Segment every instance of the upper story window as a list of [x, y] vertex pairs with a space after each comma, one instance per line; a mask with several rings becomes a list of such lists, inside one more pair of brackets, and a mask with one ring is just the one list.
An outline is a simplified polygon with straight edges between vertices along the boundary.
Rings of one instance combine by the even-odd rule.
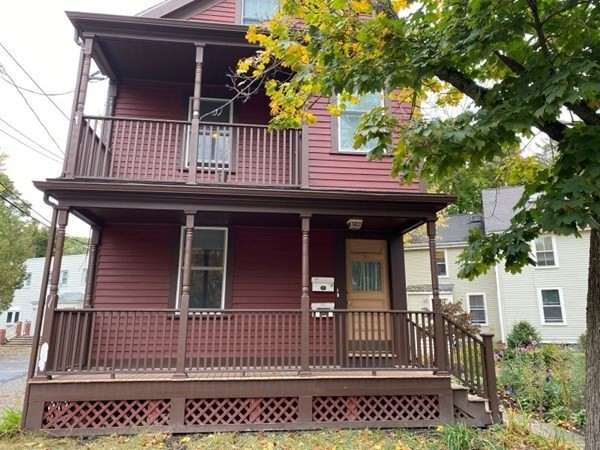
[[538, 267], [558, 267], [558, 260], [556, 252], [555, 240], [553, 236], [539, 236], [534, 242], [535, 259], [536, 259]]
[[[232, 145], [232, 127], [225, 125], [232, 123], [233, 117], [233, 110], [231, 100], [227, 99], [209, 98], [201, 98], [200, 103], [200, 122], [198, 149], [198, 163], [204, 166], [211, 167], [228, 168], [231, 161]], [[189, 118], [191, 121], [193, 99], [190, 99]]]
[[340, 112], [339, 118], [338, 137], [338, 151], [343, 152], [368, 153], [374, 147], [375, 143], [371, 140], [358, 149], [354, 149], [354, 136], [359, 125], [361, 116], [365, 113], [376, 107], [383, 106], [383, 97], [381, 93], [369, 93], [361, 96], [357, 103], [348, 103], [345, 110]]
[[539, 291], [541, 314], [542, 312], [542, 324], [548, 325], [559, 324], [566, 324], [566, 321], [561, 289], [557, 288], [551, 289], [540, 289]]
[[62, 272], [61, 270], [60, 286], [67, 286], [68, 284], [68, 270], [63, 270]]
[[24, 288], [28, 288], [31, 286], [32, 274], [31, 272], [27, 272], [24, 280], [23, 285]]
[[242, 24], [248, 25], [261, 23], [272, 18], [279, 9], [279, 0], [243, 0]]
[[[215, 228], [198, 228], [194, 230], [193, 242], [189, 308], [197, 309], [220, 309], [224, 308], [227, 241], [227, 229]], [[182, 237], [181, 246], [181, 265], [183, 265], [184, 241]], [[181, 295], [181, 276], [179, 291]]]
[[446, 252], [442, 250], [438, 250], [437, 252], [436, 250], [436, 261], [438, 276], [443, 277], [447, 277], [448, 275]]
[[468, 311], [472, 319], [472, 323], [480, 325], [487, 325], [487, 312], [485, 294], [483, 293], [467, 293], [468, 305]]

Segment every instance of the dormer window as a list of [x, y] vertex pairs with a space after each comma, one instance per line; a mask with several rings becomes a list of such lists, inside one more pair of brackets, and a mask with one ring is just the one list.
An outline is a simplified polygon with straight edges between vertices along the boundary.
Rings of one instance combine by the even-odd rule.
[[278, 12], [279, 8], [279, 0], [243, 0], [242, 24], [247, 25], [262, 23], [272, 18], [274, 14]]

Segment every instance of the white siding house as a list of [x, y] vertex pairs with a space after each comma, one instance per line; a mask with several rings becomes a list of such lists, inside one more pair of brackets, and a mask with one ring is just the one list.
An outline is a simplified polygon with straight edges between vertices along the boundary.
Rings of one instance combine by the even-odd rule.
[[[34, 327], [41, 286], [44, 263], [44, 258], [31, 258], [26, 261], [26, 277], [23, 287], [14, 293], [13, 300], [8, 310], [0, 314], [0, 328], [7, 328], [19, 321], [32, 321], [31, 331]], [[84, 297], [87, 259], [85, 254], [64, 256], [62, 260], [61, 273], [59, 288], [59, 306], [64, 307], [82, 307]]]
[[[532, 255], [538, 266], [526, 266], [521, 273], [513, 275], [505, 271], [503, 263], [472, 281], [457, 278], [458, 269], [457, 257], [465, 249], [469, 230], [475, 226], [480, 227], [487, 233], [504, 232], [510, 225], [510, 221], [515, 213], [514, 208], [523, 193], [522, 186], [487, 190], [483, 192], [484, 215], [464, 215], [450, 216], [444, 226], [439, 227], [437, 243], [439, 280], [442, 298], [452, 301], [459, 301], [484, 331], [494, 333], [498, 340], [505, 340], [516, 322], [526, 320], [539, 330], [543, 342], [575, 343], [586, 330], [586, 300], [590, 233], [586, 230], [582, 231], [582, 237], [545, 235], [532, 243]], [[409, 309], [414, 310], [429, 308], [431, 299], [430, 276], [426, 269], [429, 259], [428, 248], [424, 241], [417, 238], [414, 242], [405, 246], [405, 258]]]

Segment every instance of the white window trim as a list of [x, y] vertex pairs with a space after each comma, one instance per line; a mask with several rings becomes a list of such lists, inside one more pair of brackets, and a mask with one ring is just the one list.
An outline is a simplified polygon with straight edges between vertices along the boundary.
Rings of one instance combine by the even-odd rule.
[[[234, 103], [229, 98], [204, 97], [200, 97], [200, 103], [204, 100], [220, 102], [224, 104], [229, 103], [229, 121], [222, 124], [223, 127], [227, 127], [227, 124], [232, 125], [233, 121], [234, 113], [233, 115]], [[189, 153], [191, 133], [191, 127], [190, 129], [190, 133], [187, 132], [185, 152], [185, 168], [189, 169], [190, 164], [189, 157]], [[198, 161], [199, 167], [202, 166], [209, 169], [214, 168], [219, 168], [219, 163], [215, 163], [212, 161], [205, 161], [202, 165], [202, 161]], [[193, 103], [194, 97], [189, 97], [188, 108], [188, 121], [192, 121], [193, 111]], [[227, 165], [221, 163], [221, 166], [227, 170], [231, 170], [231, 160]], [[206, 122], [213, 123], [208, 120], [204, 120], [200, 117], [200, 123]], [[234, 132], [232, 128], [230, 133]], [[230, 150], [233, 153], [233, 149]], [[230, 155], [232, 158], [233, 154]]]
[[[347, 154], [366, 155], [373, 149], [362, 150], [351, 148], [349, 149], [341, 147], [341, 116], [347, 111], [341, 111], [339, 116], [336, 117], [337, 123], [337, 147], [336, 152], [342, 154]], [[385, 107], [385, 94], [382, 92], [380, 92], [381, 100], [381, 107]], [[359, 115], [361, 116], [369, 111], [364, 111]], [[339, 106], [339, 97], [337, 97], [336, 102]]]
[[474, 322], [472, 321], [473, 324], [480, 326], [489, 326], [489, 318], [487, 300], [487, 296], [485, 292], [467, 292], [466, 294], [468, 313], [471, 314], [471, 296], [483, 296], [483, 304], [485, 316], [485, 323]]
[[[438, 278], [450, 278], [449, 262], [448, 253], [446, 249], [436, 249], [436, 252], [443, 252], [444, 254], [444, 259], [446, 271], [446, 275], [439, 275], [439, 272], [438, 274]], [[437, 256], [436, 258], [436, 271], [437, 269]]]
[[[245, 18], [246, 20], [245, 14], [246, 0], [240, 0], [241, 2], [241, 14], [239, 19], [241, 25], [248, 26], [262, 22], [262, 19], [254, 18], [251, 19], [255, 19], [259, 22], [245, 23]], [[278, 10], [279, 12], [281, 9], [281, 1], [279, 1], [279, 5]], [[270, 17], [269, 19], [266, 20], [270, 20]]]
[[555, 235], [549, 234], [541, 235], [539, 237], [550, 237], [552, 241], [552, 248], [554, 259], [555, 264], [551, 266], [541, 266], [537, 265], [537, 257], [537, 253], [535, 245], [535, 238], [531, 243], [532, 254], [532, 258], [535, 262], [536, 260], [536, 264], [533, 268], [541, 270], [554, 269], [559, 268], [559, 262], [557, 248]]
[[[21, 314], [22, 312], [20, 308], [12, 308], [7, 311], [6, 312], [6, 317], [5, 321], [6, 325], [15, 325], [21, 318]], [[8, 318], [8, 313], [12, 313], [11, 321], [9, 323]], [[15, 316], [15, 313], [19, 314], [18, 320], [16, 321], [14, 320]]]
[[[228, 227], [204, 227], [200, 226], [198, 227], [194, 227], [194, 231], [199, 230], [225, 230], [224, 247], [223, 277], [222, 288], [222, 292], [221, 305], [219, 309], [225, 309], [226, 284], [228, 256]], [[175, 308], [180, 310], [181, 304], [182, 278], [185, 236], [185, 226], [181, 227], [180, 243], [179, 250], [180, 254], [178, 268], [177, 295]], [[202, 308], [194, 309], [195, 312], [202, 312]]]
[[[540, 321], [541, 325], [546, 326], [567, 326], [567, 318], [566, 314], [564, 298], [562, 288], [558, 287], [545, 287], [543, 288], [538, 288], [538, 299], [540, 315]], [[543, 308], [543, 304], [542, 291], [550, 291], [552, 290], [557, 290], [559, 294], [560, 305], [563, 322], [546, 322]]]
[[[60, 277], [60, 281], [59, 286], [68, 286], [69, 278], [69, 270], [61, 270]], [[65, 276], [66, 273], [66, 282], [64, 282]]]
[[26, 274], [25, 278], [23, 282], [23, 289], [27, 289], [31, 288], [32, 280], [32, 272], [26, 272]]

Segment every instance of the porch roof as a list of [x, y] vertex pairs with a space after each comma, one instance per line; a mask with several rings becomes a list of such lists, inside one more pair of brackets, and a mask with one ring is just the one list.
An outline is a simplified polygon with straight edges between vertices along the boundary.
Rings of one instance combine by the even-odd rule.
[[305, 189], [287, 189], [209, 185], [198, 186], [131, 183], [84, 182], [57, 180], [34, 182], [36, 187], [57, 200], [60, 206], [68, 207], [83, 219], [97, 224], [107, 221], [123, 221], [133, 217], [136, 222], [183, 222], [183, 211], [199, 211], [205, 220], [242, 225], [258, 225], [268, 223], [272, 226], [298, 226], [298, 215], [313, 215], [313, 225], [325, 228], [346, 228], [346, 220], [351, 217], [365, 218], [365, 230], [406, 232], [427, 220], [434, 219], [436, 214], [454, 200], [453, 196], [412, 192], [376, 192]]

